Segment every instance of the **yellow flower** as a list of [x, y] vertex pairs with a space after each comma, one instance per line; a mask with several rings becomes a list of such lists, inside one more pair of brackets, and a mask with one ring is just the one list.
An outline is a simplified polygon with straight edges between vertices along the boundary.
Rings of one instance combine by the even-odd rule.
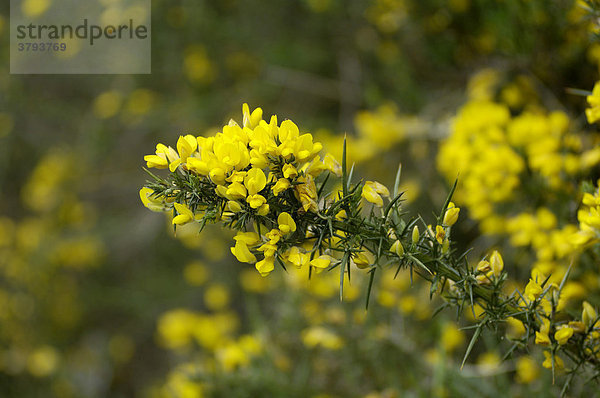
[[179, 214], [173, 218], [172, 223], [177, 225], [181, 225], [186, 224], [194, 220], [194, 215], [192, 211], [186, 206], [188, 205], [178, 203], [174, 203], [175, 210]]
[[280, 178], [273, 187], [272, 190], [274, 196], [277, 196], [282, 192], [288, 189], [291, 185], [289, 180], [284, 178]]
[[328, 153], [329, 154], [326, 154], [323, 160], [323, 163], [327, 170], [328, 170], [335, 175], [339, 177], [343, 176], [342, 175], [342, 170], [341, 166], [336, 159], [332, 155]]
[[282, 212], [278, 217], [278, 227], [281, 232], [285, 234], [296, 231], [296, 224], [294, 220], [290, 214], [286, 212]]
[[248, 103], [244, 103], [242, 106], [243, 120], [243, 127], [248, 127], [252, 129], [256, 127], [262, 119], [263, 112], [261, 108], [257, 108], [250, 114]]
[[292, 179], [298, 176], [298, 173], [296, 169], [292, 164], [287, 164], [287, 163], [283, 166], [282, 170], [283, 174], [286, 179]]
[[313, 177], [309, 175], [297, 178], [299, 184], [294, 186], [295, 194], [300, 201], [303, 207], [304, 211], [308, 211], [317, 212], [318, 208], [316, 200], [317, 198], [317, 192]]
[[532, 358], [524, 356], [524, 357], [519, 358], [516, 365], [517, 381], [523, 384], [528, 384], [536, 380], [539, 376], [539, 371], [537, 363]]
[[317, 258], [310, 261], [310, 265], [314, 267], [315, 268], [317, 273], [318, 273], [330, 266], [332, 259], [330, 256], [326, 255], [322, 255]]
[[208, 163], [196, 157], [188, 157], [186, 165], [187, 169], [191, 171], [195, 172], [201, 175], [208, 175], [210, 171], [210, 168]]
[[600, 120], [600, 82], [596, 82], [591, 95], [587, 96], [587, 101], [591, 108], [586, 109], [585, 113], [589, 123], [591, 124], [596, 122], [596, 121]]
[[177, 160], [179, 156], [176, 151], [172, 148], [160, 143], [156, 145], [156, 150], [155, 155], [148, 155], [144, 156], [144, 159], [147, 163], [147, 168], [155, 168], [164, 169], [169, 166], [169, 162], [173, 162]]
[[526, 329], [523, 323], [519, 320], [513, 317], [508, 317], [506, 321], [508, 327], [507, 334], [508, 338], [513, 339], [519, 339], [523, 337], [526, 333]]
[[230, 200], [241, 199], [242, 199], [246, 198], [247, 192], [246, 188], [240, 183], [238, 182], [234, 182], [228, 186], [226, 193], [226, 195]]
[[447, 352], [452, 352], [457, 348], [464, 343], [464, 332], [459, 329], [454, 323], [445, 323], [442, 329], [442, 333], [440, 339], [442, 346]]
[[333, 350], [337, 350], [343, 347], [343, 340], [333, 332], [323, 327], [319, 326], [313, 326], [302, 331], [302, 339], [304, 344], [308, 347], [312, 347], [321, 346], [327, 349]]
[[545, 351], [543, 352], [545, 359], [542, 365], [542, 366], [547, 369], [552, 369], [552, 364], [554, 358], [554, 367], [556, 370], [560, 370], [564, 368], [564, 363], [562, 359], [558, 356], [554, 355], [550, 352], [549, 351]]
[[260, 206], [257, 211], [257, 214], [261, 216], [266, 216], [269, 212], [269, 206], [268, 204], [264, 204]]
[[502, 271], [503, 271], [504, 263], [500, 253], [496, 250], [495, 249], [490, 257], [490, 265], [491, 269], [493, 272], [494, 276], [499, 277]]
[[550, 339], [547, 333], [542, 332], [540, 331], [536, 331], [536, 333], [535, 344], [544, 345], [550, 345], [551, 343]]
[[391, 251], [389, 252], [395, 253], [397, 256], [402, 257], [404, 254], [404, 249], [400, 240], [396, 240], [392, 245], [389, 250]]
[[[255, 195], [259, 192], [265, 188], [267, 180], [265, 175], [263, 171], [259, 168], [253, 167], [248, 171], [246, 176], [244, 180], [244, 185], [246, 186], [249, 195]], [[259, 206], [253, 207], [255, 208]]]
[[244, 243], [251, 246], [257, 244], [260, 240], [260, 239], [259, 235], [255, 232], [245, 232], [239, 231], [234, 238], [234, 240], [243, 242]]
[[145, 207], [146, 207], [152, 211], [157, 212], [162, 212], [168, 209], [164, 201], [154, 196], [154, 192], [151, 188], [143, 187], [139, 192], [140, 198]]
[[211, 181], [218, 185], [222, 185], [225, 183], [226, 175], [225, 171], [223, 168], [219, 167], [215, 167], [210, 170], [209, 174]]
[[357, 267], [357, 268], [362, 269], [368, 268], [370, 264], [370, 260], [368, 256], [363, 252], [358, 252], [353, 255], [353, 261]]
[[362, 192], [362, 196], [363, 198], [379, 207], [383, 207], [383, 201], [382, 196], [389, 197], [389, 190], [383, 185], [377, 182], [373, 181], [367, 181], [363, 187]]
[[224, 285], [217, 283], [211, 285], [205, 290], [204, 295], [204, 301], [207, 307], [211, 310], [215, 311], [224, 310], [228, 305], [230, 301], [230, 297], [229, 293], [227, 289]]
[[322, 144], [318, 142], [313, 143], [313, 136], [310, 134], [303, 134], [297, 138], [294, 148], [294, 154], [297, 160], [304, 162], [309, 161], [320, 152], [322, 148]]
[[310, 260], [310, 256], [306, 253], [302, 251], [299, 247], [294, 246], [287, 252], [287, 260], [298, 268], [300, 268], [308, 264]]
[[446, 211], [444, 215], [443, 224], [447, 226], [451, 226], [455, 224], [458, 219], [460, 208], [456, 207], [454, 203], [450, 202]]
[[542, 294], [543, 290], [539, 284], [532, 279], [530, 279], [525, 289], [525, 295], [530, 301], [534, 301], [535, 300]]
[[260, 275], [264, 277], [274, 270], [274, 258], [272, 257], [265, 257], [264, 259], [260, 261], [255, 264], [256, 269], [259, 271]]
[[277, 248], [276, 244], [271, 242], [267, 242], [262, 245], [257, 249], [262, 252], [263, 252], [265, 257], [274, 257], [275, 254], [277, 250]]
[[480, 272], [485, 273], [491, 270], [491, 268], [490, 263], [486, 260], [480, 260], [476, 268]]
[[436, 227], [436, 233], [435, 237], [437, 241], [439, 244], [443, 244], [443, 242], [446, 236], [446, 232], [444, 228], [442, 226], [438, 225]]
[[261, 207], [262, 206], [266, 203], [266, 199], [262, 196], [257, 194], [253, 195], [249, 195], [246, 199], [246, 200], [250, 205], [252, 208], [256, 209]]
[[251, 263], [255, 263], [257, 260], [254, 254], [252, 254], [248, 248], [247, 244], [242, 240], [236, 240], [235, 246], [231, 248], [232, 254], [241, 262]]
[[269, 239], [269, 243], [274, 244], [276, 244], [280, 240], [283, 235], [281, 231], [277, 229], [271, 229], [266, 235], [267, 239]]
[[[223, 126], [223, 135], [218, 137], [219, 139], [214, 142], [213, 152], [216, 159], [226, 171], [234, 170], [241, 170], [250, 164], [250, 157], [248, 149], [244, 142], [244, 138], [248, 138], [240, 130], [239, 126]], [[226, 137], [228, 135], [233, 136], [233, 138]], [[201, 153], [204, 155], [204, 151]]]
[[189, 156], [195, 152], [197, 148], [197, 139], [193, 135], [189, 134], [185, 136], [180, 136], [177, 142], [177, 150], [180, 158], [170, 163], [169, 166], [170, 171], [174, 171], [179, 165], [179, 164], [186, 163]]
[[586, 330], [586, 326], [583, 322], [577, 321], [569, 321], [567, 325], [573, 329], [574, 333], [584, 333]]
[[571, 327], [567, 326], [560, 328], [557, 332], [556, 330], [554, 337], [559, 344], [562, 345], [566, 344], [568, 340], [572, 337], [574, 331]]

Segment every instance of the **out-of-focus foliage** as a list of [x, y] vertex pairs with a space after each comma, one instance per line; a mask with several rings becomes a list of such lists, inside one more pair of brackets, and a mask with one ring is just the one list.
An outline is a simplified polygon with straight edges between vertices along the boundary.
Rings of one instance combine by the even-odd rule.
[[[556, 387], [543, 352], [515, 350], [505, 362], [501, 360], [512, 345], [498, 345], [493, 334], [483, 336], [461, 372], [459, 365], [473, 330], [460, 330], [474, 315], [465, 309], [466, 320], [457, 323], [455, 313], [445, 311], [431, 318], [439, 302], [429, 302], [429, 287], [405, 272], [387, 274], [376, 280], [369, 312], [364, 312], [365, 281], [355, 272], [340, 304], [338, 273], [304, 274], [276, 272], [264, 280], [251, 266], [240, 265], [229, 251], [230, 234], [214, 228], [202, 232], [178, 228], [175, 240], [170, 222], [143, 209], [137, 191], [143, 176], [141, 155], [153, 152], [156, 141], [175, 142], [180, 134], [211, 135], [245, 102], [298, 121], [340, 160], [344, 131], [347, 135], [349, 165], [356, 161], [355, 176], [392, 184], [399, 160], [403, 166], [401, 185], [408, 209], [427, 215], [441, 207], [451, 181], [460, 176], [455, 201], [463, 210], [452, 234], [462, 248], [474, 247], [473, 267], [493, 245], [500, 248], [514, 287], [523, 292], [533, 270], [560, 282], [573, 257], [566, 307], [579, 317], [584, 299], [595, 309], [599, 303], [596, 253], [587, 237], [573, 241], [566, 236], [594, 225], [595, 201], [585, 201], [580, 185], [593, 196], [598, 173], [597, 128], [585, 123], [586, 98], [569, 89], [591, 90], [599, 73], [600, 45], [594, 38], [597, 30], [584, 2], [533, 0], [394, 0], [198, 1], [153, 1], [152, 18], [153, 53], [152, 76], [21, 76], [8, 74], [9, 17], [8, 2], [0, 4], [0, 93], [0, 377], [0, 397], [54, 396], [58, 397], [343, 396], [545, 396], [558, 394], [564, 378], [558, 371]], [[570, 386], [572, 395], [595, 390], [595, 384]], [[520, 324], [508, 322], [508, 335], [521, 336]]]

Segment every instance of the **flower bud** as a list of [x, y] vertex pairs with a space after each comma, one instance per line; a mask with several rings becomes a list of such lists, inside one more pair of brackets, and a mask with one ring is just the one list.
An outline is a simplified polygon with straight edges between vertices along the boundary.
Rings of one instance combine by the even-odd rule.
[[369, 258], [365, 253], [361, 252], [354, 254], [353, 261], [357, 267], [357, 268], [361, 269], [365, 269], [369, 267], [370, 263], [370, 259]]
[[443, 241], [442, 248], [442, 252], [443, 254], [447, 253], [449, 249], [450, 243], [448, 239], [446, 239]]
[[504, 265], [503, 260], [500, 254], [497, 250], [494, 250], [494, 251], [490, 257], [490, 266], [493, 272], [496, 277], [499, 277], [503, 269]]
[[412, 242], [413, 244], [417, 244], [419, 240], [420, 235], [418, 226], [416, 225], [415, 225], [412, 232]]
[[594, 308], [586, 301], [583, 302], [582, 320], [583, 322], [586, 326], [586, 328], [590, 328], [592, 324], [596, 319], [597, 318], [597, 314]]
[[232, 212], [236, 213], [242, 210], [241, 204], [240, 203], [236, 201], [231, 200], [227, 202], [227, 208]]
[[401, 257], [403, 256], [405, 252], [400, 240], [396, 240], [392, 245], [390, 248], [390, 252], [392, 252]]
[[451, 226], [455, 224], [457, 220], [459, 215], [460, 209], [453, 204], [455, 203], [450, 202], [446, 211], [444, 215], [443, 224], [447, 226]]

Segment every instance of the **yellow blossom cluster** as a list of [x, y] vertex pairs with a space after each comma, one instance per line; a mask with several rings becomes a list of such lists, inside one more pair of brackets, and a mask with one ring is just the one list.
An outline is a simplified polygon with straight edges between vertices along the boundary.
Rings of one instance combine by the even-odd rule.
[[[278, 243], [283, 237], [296, 233], [295, 213], [291, 212], [276, 212], [270, 207], [273, 203], [299, 212], [316, 212], [318, 208], [315, 180], [325, 171], [341, 176], [341, 167], [332, 155], [326, 154], [321, 160], [322, 145], [314, 140], [310, 133], [301, 133], [298, 127], [290, 120], [285, 120], [279, 124], [275, 115], [268, 122], [262, 119], [262, 109], [258, 108], [250, 112], [248, 105], [243, 104], [243, 121], [241, 125], [232, 120], [216, 135], [209, 137], [180, 136], [175, 149], [158, 143], [155, 153], [144, 158], [149, 168], [168, 169], [174, 173], [181, 169], [198, 177], [225, 205], [224, 217], [233, 221], [241, 213], [249, 215], [256, 221], [252, 232], [238, 232], [231, 251], [239, 261], [254, 264], [261, 275], [268, 275], [274, 268]], [[174, 210], [173, 224], [182, 225], [203, 219], [206, 209], [202, 204], [190, 205], [190, 200], [174, 201], [171, 197], [156, 198], [150, 188], [144, 188], [139, 192], [143, 203], [153, 211]], [[293, 247], [284, 254], [285, 260], [299, 267], [309, 264], [319, 271], [328, 267], [331, 260], [326, 254], [311, 260], [303, 248]], [[263, 256], [260, 260], [256, 257], [258, 253]], [[301, 204], [299, 208], [293, 207], [297, 203]]]
[[457, 201], [464, 203], [469, 207], [472, 216], [481, 222], [483, 230], [494, 233], [506, 232], [495, 208], [516, 199], [515, 192], [519, 189], [523, 190], [522, 182], [527, 172], [537, 175], [541, 183], [552, 189], [563, 189], [569, 177], [590, 167], [598, 161], [596, 151], [581, 154], [581, 141], [578, 136], [569, 132], [569, 119], [563, 112], [546, 113], [527, 111], [513, 118], [507, 105], [490, 101], [474, 100], [463, 106], [454, 121], [450, 137], [441, 146], [438, 158], [438, 167], [450, 181], [460, 175], [461, 184], [456, 194]]
[[[600, 238], [600, 188], [596, 188], [593, 193], [584, 193], [582, 200], [580, 209], [578, 211], [577, 216], [579, 223], [579, 229], [573, 234], [571, 242], [578, 247], [583, 247], [589, 244], [597, 243]], [[598, 181], [598, 185], [600, 185], [600, 181]]]
[[[520, 76], [502, 87], [503, 77], [494, 69], [486, 69], [475, 75], [470, 81], [468, 91], [469, 100], [459, 111], [453, 122], [450, 135], [441, 145], [437, 161], [439, 169], [450, 182], [459, 176], [459, 184], [455, 196], [457, 202], [465, 205], [471, 217], [477, 220], [483, 234], [507, 236], [513, 247], [531, 248], [535, 256], [529, 271], [550, 276], [552, 282], [557, 283], [563, 278], [570, 262], [593, 236], [593, 229], [589, 228], [594, 216], [592, 194], [585, 194], [583, 206], [578, 213], [580, 227], [572, 223], [571, 213], [574, 205], [564, 199], [577, 197], [577, 190], [582, 176], [600, 162], [600, 147], [588, 145], [595, 139], [595, 134], [583, 134], [577, 131], [567, 115], [563, 111], [546, 112], [537, 99], [530, 79]], [[570, 278], [562, 294], [571, 298], [582, 298], [586, 295], [585, 285]], [[518, 96], [525, 100], [515, 101]]]
[[600, 82], [597, 82], [594, 86], [593, 90], [591, 94], [587, 96], [587, 101], [589, 105], [585, 112], [587, 119], [589, 123], [596, 123], [600, 118]]
[[[217, 374], [221, 372], [230, 373], [236, 370], [246, 368], [255, 357], [261, 355], [264, 346], [258, 335], [246, 334], [237, 335], [236, 331], [239, 326], [239, 319], [236, 313], [224, 307], [222, 312], [210, 313], [202, 313], [180, 308], [171, 310], [163, 314], [158, 321], [158, 338], [161, 344], [181, 356], [196, 355], [193, 363], [183, 363], [172, 370], [168, 376], [165, 384], [159, 392], [159, 396], [201, 396], [206, 386], [202, 383], [195, 380], [204, 373]], [[197, 355], [195, 345], [202, 348], [201, 355]]]
[[[373, 110], [363, 110], [357, 113], [354, 118], [354, 125], [356, 134], [345, 137], [347, 142], [347, 157], [350, 162], [364, 162], [384, 153], [399, 143], [404, 142], [411, 136], [415, 136], [423, 130], [423, 122], [416, 117], [400, 113], [397, 106], [391, 102], [383, 105]], [[319, 133], [325, 147], [327, 147], [336, 158], [341, 158], [344, 137], [339, 134], [332, 134], [323, 131]]]

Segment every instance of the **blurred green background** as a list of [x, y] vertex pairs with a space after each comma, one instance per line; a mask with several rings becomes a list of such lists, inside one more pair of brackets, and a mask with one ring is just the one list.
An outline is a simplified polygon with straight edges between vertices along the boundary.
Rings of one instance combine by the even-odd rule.
[[[495, 68], [508, 78], [523, 74], [533, 81], [545, 104], [571, 112], [583, 123], [584, 100], [564, 90], [568, 87], [590, 89], [597, 77], [600, 55], [583, 12], [573, 1], [517, 0], [259, 0], [153, 0], [152, 5], [152, 75], [10, 75], [8, 71], [9, 21], [8, 1], [0, 5], [0, 397], [275, 397], [509, 396], [557, 394], [548, 374], [531, 364], [501, 363], [488, 344], [478, 348], [479, 361], [458, 371], [467, 336], [456, 328], [452, 312], [431, 319], [432, 305], [425, 286], [411, 286], [407, 275], [383, 280], [377, 303], [365, 314], [363, 285], [357, 280], [353, 297], [340, 305], [335, 285], [279, 273], [264, 280], [228, 253], [230, 235], [215, 228], [198, 236], [192, 231], [174, 238], [168, 220], [143, 208], [137, 193], [145, 180], [143, 155], [153, 153], [156, 142], [174, 145], [180, 134], [206, 135], [216, 131], [232, 117], [240, 121], [242, 102], [291, 120], [339, 153], [343, 132], [356, 141], [349, 154], [359, 163], [358, 176], [390, 183], [400, 160], [410, 209], [428, 215], [441, 206], [449, 186], [434, 168], [438, 144], [448, 133], [449, 120], [464, 101], [468, 77], [483, 68]], [[466, 222], [460, 245], [485, 249], [472, 222]]]

